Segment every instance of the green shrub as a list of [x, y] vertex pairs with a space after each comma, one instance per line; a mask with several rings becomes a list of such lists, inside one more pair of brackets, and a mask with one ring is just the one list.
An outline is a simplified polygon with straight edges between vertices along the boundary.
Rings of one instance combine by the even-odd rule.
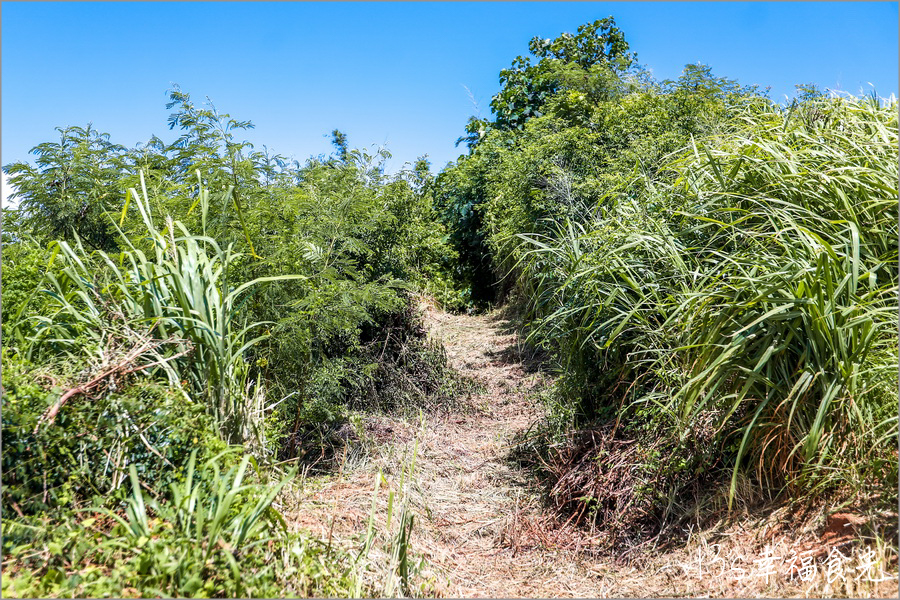
[[[4, 239], [2, 244], [2, 304], [0, 308], [3, 317], [0, 326], [7, 347], [13, 336], [8, 324], [16, 321], [16, 316], [20, 314], [46, 314], [49, 298], [37, 293], [45, 270], [52, 266], [51, 253], [34, 241], [28, 240]], [[4, 213], [4, 229], [7, 225], [7, 215]], [[4, 232], [4, 238], [9, 234]]]
[[147, 379], [136, 379], [115, 390], [107, 389], [73, 399], [58, 415], [53, 425], [42, 425], [40, 419], [65, 390], [75, 386], [79, 371], [90, 369], [90, 364], [38, 365], [29, 362], [9, 348], [3, 348], [3, 431], [3, 509], [6, 516], [77, 507], [95, 497], [120, 498], [127, 465], [133, 466], [147, 484], [155, 489], [164, 487], [177, 479], [192, 450], [200, 448], [202, 458], [224, 448], [203, 405], [180, 393]]
[[[566, 374], [561, 389], [570, 391], [587, 420], [617, 415], [635, 418], [635, 407], [652, 407], [684, 441], [694, 435], [699, 423], [712, 414], [716, 441], [733, 470], [732, 491], [745, 464], [766, 489], [779, 490], [788, 482], [799, 491], [872, 482], [879, 487], [896, 479], [896, 467], [883, 471], [896, 425], [896, 318], [897, 306], [896, 114], [868, 100], [831, 98], [790, 109], [750, 110], [736, 118], [730, 132], [699, 142], [677, 160], [661, 167], [678, 176], [651, 183], [639, 198], [620, 197], [576, 219], [550, 226], [545, 234], [522, 234], [521, 284], [529, 298], [531, 339], [555, 351]], [[808, 114], [826, 115], [810, 123]]]
[[139, 597], [160, 596], [195, 597], [269, 597], [287, 595], [295, 597], [351, 595], [354, 588], [348, 559], [332, 551], [325, 562], [326, 549], [301, 535], [287, 532], [282, 516], [270, 505], [291, 475], [275, 485], [244, 482], [256, 473], [247, 471], [252, 459], [247, 457], [224, 473], [220, 473], [221, 456], [212, 458], [197, 469], [194, 454], [187, 463], [184, 480], [170, 484], [168, 491], [159, 500], [145, 494], [135, 468], [130, 468], [131, 494], [127, 499], [124, 514], [107, 510], [89, 510], [59, 522], [4, 520], [4, 555], [14, 559], [13, 568], [4, 571], [3, 596]]
[[[713, 76], [707, 67], [689, 66], [678, 81], [661, 83], [623, 72], [615, 82], [570, 58], [550, 64], [545, 57], [539, 65], [521, 62], [517, 78], [545, 70], [557, 88], [539, 98], [540, 110], [523, 117], [514, 129], [485, 121], [469, 152], [438, 177], [440, 206], [460, 256], [473, 274], [489, 256], [494, 279], [481, 278], [476, 284], [515, 290], [523, 303], [528, 342], [547, 352], [562, 377], [555, 389], [575, 430], [613, 419], [664, 430], [673, 447], [686, 447], [686, 465], [732, 477], [731, 493], [749, 476], [766, 492], [808, 494], [840, 488], [896, 498], [897, 465], [892, 449], [896, 427], [897, 201], [897, 107], [874, 98], [831, 98], [807, 93], [791, 106], [779, 107], [753, 89]], [[686, 445], [702, 427], [721, 460], [709, 461]], [[583, 35], [551, 41], [562, 47]], [[591, 84], [616, 93], [590, 93]]]

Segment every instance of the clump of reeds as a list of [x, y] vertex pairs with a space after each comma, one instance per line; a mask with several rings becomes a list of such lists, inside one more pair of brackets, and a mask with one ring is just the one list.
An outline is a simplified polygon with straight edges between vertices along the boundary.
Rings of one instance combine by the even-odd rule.
[[731, 470], [733, 496], [741, 471], [775, 493], [788, 488], [806, 493], [838, 486], [870, 489], [896, 499], [898, 252], [898, 148], [896, 103], [885, 105], [872, 98], [817, 98], [787, 108], [755, 103], [717, 135], [695, 142], [681, 154], [670, 159], [654, 180], [647, 179], [640, 194], [612, 195], [596, 206], [583, 206], [546, 234], [520, 234], [524, 250], [516, 268], [529, 299], [532, 339], [555, 350], [565, 374], [562, 389], [575, 390], [583, 422], [603, 416], [637, 420], [665, 430], [682, 442], [695, 436], [699, 423], [710, 420], [719, 459], [697, 468]]

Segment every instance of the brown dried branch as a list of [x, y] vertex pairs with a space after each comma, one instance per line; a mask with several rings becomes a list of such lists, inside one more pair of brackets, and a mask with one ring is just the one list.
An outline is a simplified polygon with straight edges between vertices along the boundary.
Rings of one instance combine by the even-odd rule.
[[176, 340], [155, 340], [143, 338], [140, 343], [136, 344], [124, 357], [88, 381], [66, 391], [59, 398], [40, 418], [32, 433], [37, 434], [42, 424], [52, 425], [62, 407], [72, 398], [80, 394], [86, 394], [96, 389], [109, 380], [120, 379], [129, 374], [160, 365], [185, 355], [191, 351], [190, 347], [171, 356], [147, 364], [135, 366], [135, 362], [143, 356], [152, 352], [164, 344], [176, 342]]

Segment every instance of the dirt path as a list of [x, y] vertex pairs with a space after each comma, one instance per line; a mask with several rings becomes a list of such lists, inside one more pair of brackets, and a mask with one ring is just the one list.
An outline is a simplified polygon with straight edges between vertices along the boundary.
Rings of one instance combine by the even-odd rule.
[[[418, 418], [370, 417], [356, 426], [360, 440], [344, 458], [339, 474], [310, 478], [290, 513], [294, 525], [353, 552], [362, 546], [371, 519], [377, 533], [364, 573], [368, 582], [385, 595], [397, 594], [397, 516], [406, 504], [415, 518], [410, 543], [413, 558], [425, 559], [411, 574], [414, 595], [457, 597], [673, 597], [710, 594], [736, 597], [804, 595], [799, 588], [764, 585], [763, 580], [726, 581], [691, 565], [697, 561], [692, 548], [656, 558], [640, 569], [591, 558], [579, 550], [592, 541], [587, 533], [564, 528], [541, 509], [533, 476], [516, 466], [508, 457], [512, 439], [541, 418], [542, 410], [535, 396], [541, 385], [540, 372], [529, 372], [511, 323], [497, 313], [482, 316], [452, 315], [422, 304], [430, 335], [444, 344], [452, 366], [484, 387], [470, 399], [469, 408], [423, 415]], [[373, 494], [381, 473], [380, 492]], [[825, 589], [806, 591], [819, 596]], [[394, 516], [388, 524], [389, 503]]]
[[[426, 587], [420, 593], [459, 597], [596, 597], [608, 594], [609, 582], [600, 574], [571, 560], [572, 553], [542, 547], [534, 538], [559, 536], [559, 532], [541, 531], [542, 518], [532, 481], [508, 460], [510, 441], [540, 418], [541, 410], [532, 392], [541, 384], [541, 374], [527, 372], [512, 325], [496, 313], [481, 316], [453, 315], [422, 305], [430, 335], [444, 344], [451, 366], [481, 384], [483, 390], [471, 398], [469, 409], [422, 416], [420, 420], [383, 417], [364, 423], [364, 451], [348, 456], [340, 474], [325, 481], [310, 481], [308, 494], [294, 512], [296, 522], [322, 537], [359, 544], [364, 536], [372, 506], [373, 491], [379, 470], [386, 476], [377, 503], [376, 522], [385, 529], [388, 488], [406, 498], [417, 517], [410, 542], [414, 553], [427, 561], [418, 578]], [[413, 464], [411, 477], [402, 476]]]
[[462, 417], [453, 415], [432, 421], [422, 460], [434, 463], [420, 470], [429, 477], [419, 483], [432, 499], [430, 508], [433, 518], [428, 525], [437, 550], [431, 560], [442, 567], [449, 576], [448, 596], [530, 596], [535, 597], [570, 596], [596, 596], [600, 593], [595, 576], [552, 551], [522, 545], [522, 530], [539, 519], [535, 491], [526, 475], [508, 460], [510, 445], [515, 435], [525, 430], [540, 417], [541, 411], [532, 392], [541, 384], [540, 373], [529, 373], [523, 363], [517, 338], [510, 323], [496, 314], [481, 316], [451, 315], [428, 308], [426, 321], [433, 335], [444, 344], [452, 367], [484, 384], [484, 392], [473, 400], [480, 409], [478, 414]]

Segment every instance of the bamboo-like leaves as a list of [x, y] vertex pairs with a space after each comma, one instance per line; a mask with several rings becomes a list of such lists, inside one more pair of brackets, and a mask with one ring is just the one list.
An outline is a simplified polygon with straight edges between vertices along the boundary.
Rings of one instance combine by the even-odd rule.
[[[254, 287], [267, 282], [303, 278], [300, 274], [259, 278], [233, 287], [228, 281], [229, 271], [241, 256], [229, 246], [223, 249], [213, 238], [191, 235], [182, 224], [167, 217], [165, 230], [155, 229], [142, 173], [142, 193], [129, 189], [130, 204], [140, 212], [151, 247], [151, 255], [147, 255], [124, 236], [128, 248], [116, 257], [101, 251], [90, 254], [78, 243], [73, 247], [63, 241], [56, 243], [64, 266], [58, 277], [48, 272], [45, 291], [57, 301], [58, 311], [51, 320], [39, 324], [38, 333], [31, 341], [30, 350], [46, 342], [72, 348], [79, 333], [99, 338], [112, 326], [107, 315], [111, 308], [131, 325], [156, 326], [161, 336], [178, 336], [190, 342], [193, 352], [178, 361], [184, 378], [189, 381], [196, 397], [205, 398], [211, 414], [215, 417], [223, 438], [230, 443], [245, 443], [261, 447], [263, 442], [259, 419], [244, 397], [249, 369], [244, 360], [245, 351], [266, 337], [248, 335], [267, 323], [237, 323], [242, 296]], [[198, 196], [205, 222], [209, 194], [201, 185]], [[97, 272], [96, 261], [103, 265], [102, 273]]]
[[[726, 135], [695, 141], [661, 171], [674, 174], [671, 184], [659, 180], [645, 186], [651, 197], [622, 198], [578, 223], [545, 227], [544, 235], [520, 234], [516, 271], [530, 300], [531, 338], [557, 351], [567, 371], [613, 375], [603, 381], [643, 378], [642, 398], [675, 417], [681, 439], [688, 438], [705, 415], [714, 415], [720, 443], [732, 446], [733, 483], [748, 458], [769, 481], [798, 482], [798, 477], [836, 472], [815, 466], [842, 461], [833, 451], [834, 439], [848, 435], [874, 453], [885, 451], [891, 440], [885, 429], [897, 425], [886, 416], [896, 412], [898, 182], [896, 105], [887, 107], [856, 99], [819, 100], [831, 116], [826, 125], [797, 116], [809, 107], [757, 111], [739, 117]], [[777, 462], [769, 453], [784, 447]]]

